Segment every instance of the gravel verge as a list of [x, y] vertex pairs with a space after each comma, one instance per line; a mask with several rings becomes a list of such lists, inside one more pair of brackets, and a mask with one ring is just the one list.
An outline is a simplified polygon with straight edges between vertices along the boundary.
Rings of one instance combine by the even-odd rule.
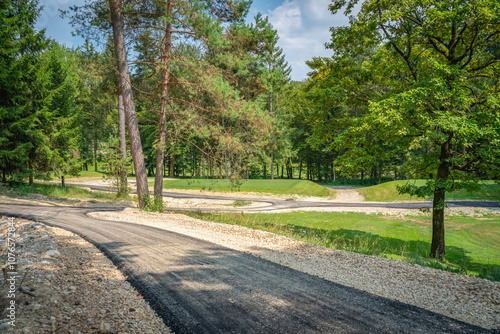
[[122, 221], [151, 226], [187, 235], [251, 254], [288, 267], [344, 285], [359, 289], [380, 296], [396, 300], [435, 312], [488, 329], [500, 330], [500, 283], [452, 273], [397, 261], [321, 247], [297, 241], [271, 233], [237, 226], [208, 222], [178, 214], [166, 213], [150, 213], [131, 208], [118, 212], [102, 212], [89, 214], [92, 218]]
[[[169, 329], [127, 281], [123, 274], [96, 247], [69, 231], [22, 219], [14, 219], [15, 236], [9, 236], [14, 240], [18, 275], [15, 286], [19, 290], [9, 297], [10, 282], [2, 277], [0, 291], [0, 331], [5, 330], [23, 334], [42, 333], [143, 333], [151, 334], [172, 333]], [[0, 251], [2, 260], [8, 259], [8, 217], [2, 217], [0, 227]], [[15, 319], [6, 317], [12, 313], [7, 308], [15, 300]], [[23, 291], [19, 291], [21, 280]]]

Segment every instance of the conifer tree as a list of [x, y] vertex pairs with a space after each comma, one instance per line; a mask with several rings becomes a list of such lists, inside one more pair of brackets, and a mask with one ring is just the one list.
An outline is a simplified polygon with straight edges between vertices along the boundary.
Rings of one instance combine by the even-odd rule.
[[38, 1], [33, 0], [29, 1], [1, 1], [0, 6], [0, 146], [0, 166], [5, 181], [8, 174], [20, 180], [27, 176], [33, 184], [34, 170], [34, 164], [44, 159], [43, 154], [45, 150], [46, 137], [39, 128], [39, 121], [40, 109], [43, 103], [43, 96], [48, 80], [46, 73], [43, 73], [43, 65], [40, 60], [40, 55], [46, 48], [47, 42], [43, 31], [37, 32], [34, 27], [39, 14]]

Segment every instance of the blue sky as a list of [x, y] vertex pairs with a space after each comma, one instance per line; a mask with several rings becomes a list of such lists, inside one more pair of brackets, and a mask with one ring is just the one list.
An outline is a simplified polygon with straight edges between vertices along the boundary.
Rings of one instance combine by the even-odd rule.
[[[300, 81], [305, 79], [309, 70], [304, 62], [318, 56], [330, 56], [333, 51], [325, 49], [324, 44], [329, 41], [330, 35], [329, 30], [330, 26], [345, 25], [349, 22], [342, 14], [332, 15], [328, 9], [329, 0], [254, 0], [249, 15], [252, 19], [259, 12], [269, 17], [269, 20], [280, 36], [279, 46], [283, 48], [287, 60], [292, 69], [292, 79]], [[81, 39], [71, 36], [72, 29], [67, 20], [60, 19], [58, 9], [68, 9], [69, 5], [81, 4], [83, 0], [40, 0], [40, 5], [44, 5], [44, 10], [38, 21], [37, 28], [46, 28], [46, 35], [69, 46], [76, 46], [81, 43]]]

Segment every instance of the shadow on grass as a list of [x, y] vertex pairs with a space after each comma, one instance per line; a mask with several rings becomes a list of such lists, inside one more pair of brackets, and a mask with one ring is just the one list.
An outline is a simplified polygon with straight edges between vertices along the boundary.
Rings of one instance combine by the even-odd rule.
[[424, 266], [448, 271], [460, 274], [467, 274], [495, 281], [500, 281], [500, 265], [477, 262], [470, 257], [470, 252], [463, 248], [452, 246], [445, 246], [446, 256], [446, 262], [441, 262], [429, 257], [431, 246], [429, 242], [418, 240], [404, 240], [392, 237], [386, 237], [358, 230], [343, 229], [343, 228], [331, 230], [307, 227], [290, 224], [282, 225], [283, 230], [279, 234], [303, 241], [316, 244], [330, 248], [344, 250], [363, 254], [389, 258], [400, 257], [403, 261]]

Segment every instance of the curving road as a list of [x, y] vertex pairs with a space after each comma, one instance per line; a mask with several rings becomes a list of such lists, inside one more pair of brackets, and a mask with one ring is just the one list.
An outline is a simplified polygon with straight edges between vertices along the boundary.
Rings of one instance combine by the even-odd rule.
[[[201, 199], [224, 200], [240, 200], [266, 203], [270, 204], [269, 206], [252, 208], [224, 209], [224, 211], [247, 212], [269, 212], [287, 209], [316, 208], [339, 207], [364, 208], [412, 209], [432, 208], [432, 202], [361, 202], [357, 203], [327, 202], [302, 201], [288, 200], [277, 200], [261, 198], [248, 198], [225, 196], [218, 196], [202, 194], [194, 194], [180, 193], [164, 191], [162, 196], [183, 199]], [[468, 207], [500, 209], [500, 202], [490, 201], [446, 201], [449, 208]], [[105, 186], [78, 184], [73, 185], [87, 188], [99, 191], [114, 191]], [[188, 211], [192, 209], [180, 208], [167, 208], [178, 211]], [[212, 209], [208, 208], [200, 209], [195, 210], [208, 211], [220, 211], [220, 209]], [[134, 189], [131, 193], [136, 193]]]
[[490, 333], [487, 330], [419, 308], [377, 296], [296, 271], [247, 254], [222, 247], [215, 244], [179, 234], [146, 226], [120, 222], [103, 221], [90, 218], [85, 214], [90, 211], [102, 211], [111, 209], [35, 206], [8, 204], [0, 204], [0, 214], [36, 220], [75, 232], [100, 248], [128, 277], [131, 282], [176, 333], [391, 333]]

